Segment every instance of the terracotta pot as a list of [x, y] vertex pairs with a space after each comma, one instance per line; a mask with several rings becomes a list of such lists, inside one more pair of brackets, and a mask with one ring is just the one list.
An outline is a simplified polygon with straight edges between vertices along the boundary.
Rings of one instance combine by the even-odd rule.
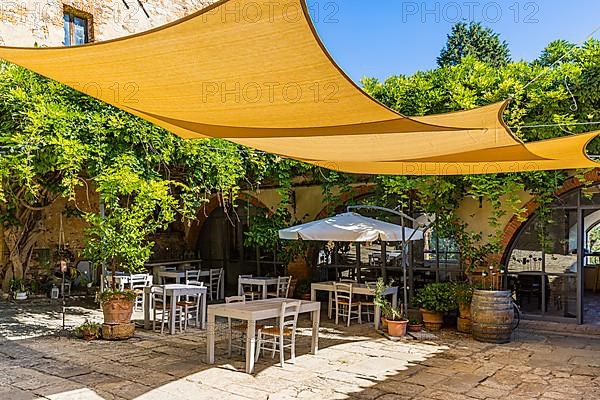
[[381, 320], [381, 327], [383, 331], [387, 331], [388, 329], [388, 321], [387, 319], [382, 317]]
[[102, 308], [104, 316], [104, 324], [126, 324], [130, 323], [133, 311], [134, 301], [130, 301], [125, 298], [125, 296], [114, 296], [109, 300], [102, 304]]
[[409, 324], [408, 327], [408, 331], [411, 332], [421, 332], [423, 328], [423, 324]]
[[393, 337], [402, 337], [406, 335], [407, 328], [408, 324], [408, 320], [394, 321], [396, 320], [386, 320], [387, 322], [388, 330], [388, 334]]
[[434, 331], [438, 331], [441, 329], [443, 322], [443, 313], [438, 312], [434, 312], [424, 309], [420, 309], [423, 319], [424, 326], [426, 330]]
[[86, 331], [84, 331], [83, 334], [83, 339], [87, 341], [96, 340], [98, 337], [98, 335], [94, 333]]

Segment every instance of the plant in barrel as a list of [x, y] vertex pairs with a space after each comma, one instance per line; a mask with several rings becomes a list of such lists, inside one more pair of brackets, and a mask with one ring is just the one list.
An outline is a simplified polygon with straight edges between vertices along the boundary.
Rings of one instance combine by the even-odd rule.
[[493, 343], [506, 343], [510, 342], [512, 334], [514, 317], [514, 306], [511, 290], [503, 290], [504, 280], [506, 273], [506, 268], [499, 263], [494, 257], [490, 257], [488, 267], [481, 272], [481, 280], [479, 289], [474, 290], [471, 306], [472, 330], [474, 338], [479, 341]]
[[86, 242], [85, 255], [99, 265], [105, 265], [110, 268], [112, 277], [110, 287], [104, 290], [99, 297], [103, 310], [105, 324], [126, 324], [130, 323], [136, 293], [129, 290], [121, 290], [116, 287], [115, 274], [119, 271], [134, 273], [145, 271], [144, 265], [150, 257], [154, 243], [147, 239], [158, 230], [166, 228], [176, 218], [178, 202], [172, 194], [174, 182], [149, 178], [136, 170], [133, 159], [123, 157], [118, 167], [108, 168], [102, 175], [96, 178], [100, 200], [104, 207], [104, 214], [92, 213], [85, 215], [89, 226], [86, 232]]

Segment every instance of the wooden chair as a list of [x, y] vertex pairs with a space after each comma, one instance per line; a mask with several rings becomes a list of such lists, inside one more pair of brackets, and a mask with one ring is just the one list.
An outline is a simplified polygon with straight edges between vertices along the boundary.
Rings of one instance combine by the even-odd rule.
[[137, 310], [143, 309], [143, 302], [144, 288], [152, 285], [152, 276], [148, 274], [130, 274], [129, 279], [129, 289], [135, 292], [137, 296], [134, 303], [134, 309]]
[[284, 277], [278, 277], [277, 280], [278, 281], [276, 291], [267, 292], [267, 298], [286, 298], [288, 297], [291, 278], [289, 275]]
[[[256, 299], [261, 299], [262, 294], [263, 293], [257, 290], [254, 290], [253, 286], [248, 284], [243, 284], [241, 285], [242, 291], [242, 295], [245, 297], [246, 301], [253, 301]], [[239, 275], [239, 279], [247, 278], [251, 278], [254, 276], [252, 275]]]
[[187, 285], [191, 282], [201, 282], [201, 271], [199, 270], [188, 270], [186, 271], [185, 272], [185, 281]]
[[277, 351], [280, 355], [280, 363], [282, 368], [284, 368], [285, 358], [285, 349], [290, 347], [291, 357], [291, 362], [295, 364], [295, 348], [296, 332], [298, 316], [301, 305], [301, 301], [296, 301], [292, 302], [283, 302], [281, 308], [279, 319], [279, 326], [274, 326], [263, 328], [258, 330], [258, 337], [255, 361], [259, 360], [261, 350], [271, 351], [273, 359]]
[[[189, 295], [191, 296], [186, 296], [185, 300], [181, 300], [177, 301], [177, 306], [183, 308], [184, 324], [184, 330], [187, 329], [190, 318], [194, 321], [194, 327], [199, 329], [201, 326], [200, 322], [201, 300], [201, 295]], [[204, 282], [199, 282], [189, 281], [188, 284], [190, 283], [195, 284], [201, 287], [204, 287]]]
[[[351, 319], [357, 319], [359, 323], [362, 323], [361, 313], [361, 305], [360, 301], [353, 301], [352, 284], [334, 282], [334, 297], [336, 317], [336, 326], [339, 322], [339, 316], [346, 318], [348, 328], [350, 324]], [[351, 315], [357, 315], [354, 317]], [[356, 311], [353, 309], [356, 308]]]
[[224, 272], [223, 268], [216, 269], [210, 269], [209, 273], [209, 277], [208, 288], [210, 299], [212, 301], [220, 298], [220, 290], [222, 283]]
[[[371, 317], [372, 315], [374, 320], [375, 311], [375, 307], [373, 299], [373, 296], [364, 296], [360, 301], [362, 314], [366, 314], [368, 322], [371, 322]], [[377, 282], [364, 282], [368, 287], [373, 288], [376, 286]]]
[[293, 277], [290, 281], [289, 285], [287, 298], [293, 298], [295, 293], [296, 285], [297, 287], [298, 280], [294, 278]]
[[[153, 307], [153, 325], [152, 323], [153, 332], [156, 328], [157, 314], [160, 313], [161, 331], [163, 335], [165, 323], [170, 328], [171, 320], [171, 305], [169, 300], [174, 301], [168, 298], [165, 287], [151, 287], [151, 300]], [[176, 314], [173, 319], [175, 323], [179, 322], [179, 328], [181, 333], [183, 330], [182, 307], [177, 306], [175, 312]]]
[[[229, 317], [228, 320], [228, 356], [231, 357], [231, 351], [234, 347], [240, 350], [240, 355], [244, 349], [245, 351], [245, 343], [247, 328], [247, 323], [242, 321], [238, 321], [234, 324], [235, 320]], [[235, 303], [245, 303], [247, 299], [243, 296], [236, 296], [226, 297], [225, 300], [226, 304]], [[240, 343], [235, 345], [233, 342], [233, 332], [239, 333]], [[255, 329], [262, 329], [264, 325], [257, 324]]]

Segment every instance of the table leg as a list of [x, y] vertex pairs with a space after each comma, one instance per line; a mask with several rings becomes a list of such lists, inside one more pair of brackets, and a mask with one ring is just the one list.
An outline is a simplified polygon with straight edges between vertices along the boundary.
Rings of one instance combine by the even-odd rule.
[[207, 335], [207, 364], [214, 364], [215, 360], [215, 337], [216, 321], [216, 317], [214, 313], [211, 309], [208, 309]]
[[[175, 296], [175, 291], [171, 292], [171, 302], [170, 323], [170, 334], [173, 335], [175, 334], [176, 317], [175, 313], [177, 300]], [[180, 318], [182, 317], [181, 315]]]
[[224, 293], [225, 281], [225, 276], [224, 273], [220, 282], [220, 295], [219, 299], [224, 299], [225, 297]]
[[333, 299], [333, 292], [329, 291], [328, 294], [328, 317], [331, 321], [332, 317]]
[[381, 311], [380, 307], [377, 305], [375, 305], [374, 314], [374, 324], [375, 330], [379, 330], [380, 329]]
[[[316, 300], [316, 291], [315, 289], [311, 287], [311, 302], [315, 302]], [[311, 319], [313, 318], [313, 314], [311, 312]]]
[[207, 293], [205, 292], [200, 294], [201, 298], [201, 304], [200, 302], [201, 309], [200, 313], [201, 319], [201, 328], [202, 330], [206, 329], [206, 320], [207, 300]]
[[266, 282], [263, 282], [263, 287], [262, 291], [263, 293], [263, 297], [261, 298], [266, 299], [267, 299], [267, 286]]
[[150, 327], [150, 292], [149, 288], [145, 288], [144, 291], [144, 329], [149, 331]]
[[250, 319], [247, 326], [246, 349], [246, 373], [251, 374], [254, 369], [254, 364], [256, 341], [256, 321]]
[[320, 309], [321, 308], [317, 309], [311, 313], [312, 317], [312, 333], [311, 350], [311, 354], [315, 355], [318, 351], [318, 337], [319, 333], [320, 313]]
[[392, 306], [393, 308], [397, 308], [398, 302], [398, 298], [397, 289], [392, 295]]

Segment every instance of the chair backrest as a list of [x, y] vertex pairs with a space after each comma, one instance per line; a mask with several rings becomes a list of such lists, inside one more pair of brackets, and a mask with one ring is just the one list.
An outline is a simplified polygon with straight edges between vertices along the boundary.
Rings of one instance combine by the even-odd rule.
[[356, 283], [358, 282], [354, 279], [348, 278], [343, 278], [339, 280], [339, 282], [344, 283]]
[[279, 297], [286, 298], [288, 297], [291, 278], [291, 276], [284, 276], [282, 277], [278, 277], [278, 288], [277, 292]]
[[221, 283], [223, 276], [223, 268], [219, 268], [221, 269], [210, 269], [209, 272], [209, 276], [210, 288], [211, 292], [216, 293], [218, 294]]
[[340, 300], [344, 300], [351, 304], [352, 300], [352, 284], [350, 283], [346, 283], [334, 282], [334, 287], [335, 299], [337, 303]]
[[170, 272], [176, 272], [176, 267], [174, 266], [160, 266], [159, 269], [159, 271]]
[[131, 274], [129, 278], [129, 281], [130, 289], [143, 288], [147, 286], [150, 286], [149, 275], [150, 274]]
[[294, 278], [293, 277], [290, 281], [287, 296], [285, 297], [290, 298], [292, 298], [294, 295], [295, 289], [297, 285], [298, 280]]
[[[158, 304], [160, 309], [161, 307], [164, 311], [166, 309], [167, 303], [167, 292], [165, 287], [163, 286], [152, 286], [150, 289], [150, 293], [152, 302], [154, 305]], [[156, 308], [156, 306], [152, 307]]]
[[280, 333], [283, 334], [283, 330], [287, 327], [291, 327], [292, 331], [296, 329], [298, 317], [302, 301], [294, 301], [292, 302], [283, 302], [281, 308], [279, 321], [280, 327]]
[[229, 296], [231, 297], [226, 297], [225, 300], [226, 304], [235, 303], [245, 303], [245, 296]]
[[195, 282], [200, 282], [200, 278], [201, 272], [200, 270], [188, 270], [186, 271], [185, 272], [185, 279], [186, 283]]

